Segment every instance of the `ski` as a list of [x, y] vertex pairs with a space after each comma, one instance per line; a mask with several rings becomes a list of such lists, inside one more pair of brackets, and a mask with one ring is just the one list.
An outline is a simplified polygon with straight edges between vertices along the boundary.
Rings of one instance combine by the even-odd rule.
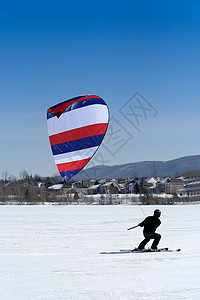
[[152, 253], [157, 252], [180, 252], [181, 249], [170, 249], [166, 247], [164, 248], [160, 248], [155, 250], [150, 248], [146, 249], [142, 249], [142, 250], [136, 248], [134, 249], [124, 249], [120, 250], [120, 252], [129, 253], [145, 253], [149, 252], [147, 253], [151, 252], [150, 253], [154, 252]]

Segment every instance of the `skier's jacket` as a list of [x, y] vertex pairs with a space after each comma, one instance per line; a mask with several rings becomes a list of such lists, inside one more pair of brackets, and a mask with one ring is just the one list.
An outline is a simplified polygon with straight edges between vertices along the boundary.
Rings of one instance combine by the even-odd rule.
[[155, 232], [157, 228], [161, 223], [160, 219], [154, 216], [148, 216], [147, 218], [137, 225], [143, 227], [144, 227], [144, 233], [151, 234], [155, 233]]

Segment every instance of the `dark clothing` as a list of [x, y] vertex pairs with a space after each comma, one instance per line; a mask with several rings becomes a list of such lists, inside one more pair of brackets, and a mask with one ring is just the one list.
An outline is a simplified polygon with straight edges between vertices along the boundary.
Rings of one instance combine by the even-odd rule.
[[161, 238], [161, 235], [157, 233], [153, 233], [155, 234], [151, 234], [151, 237], [149, 234], [149, 237], [145, 237], [145, 239], [139, 244], [138, 249], [144, 249], [146, 244], [152, 239], [154, 240], [152, 244], [151, 249], [157, 249], [158, 244]]
[[156, 233], [155, 232], [157, 228], [161, 223], [160, 219], [159, 219], [154, 216], [150, 216], [146, 218], [144, 218], [146, 219], [139, 224], [138, 225], [142, 227], [144, 227], [144, 232], [150, 234]]
[[152, 239], [154, 240], [151, 247], [153, 249], [157, 249], [158, 244], [161, 238], [161, 235], [155, 232], [157, 228], [161, 223], [160, 219], [154, 216], [150, 216], [146, 218], [145, 219], [145, 220], [141, 222], [138, 226], [144, 227], [143, 234], [145, 238], [140, 244], [139, 243], [138, 249], [144, 249], [145, 245]]

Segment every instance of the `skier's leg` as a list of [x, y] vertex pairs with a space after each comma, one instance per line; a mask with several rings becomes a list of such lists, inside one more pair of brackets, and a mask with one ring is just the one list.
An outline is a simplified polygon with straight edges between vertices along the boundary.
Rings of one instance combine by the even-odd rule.
[[150, 238], [146, 237], [145, 238], [140, 244], [139, 243], [138, 249], [144, 249], [146, 244], [150, 241]]
[[157, 247], [161, 238], [161, 235], [157, 233], [156, 232], [152, 238], [154, 239], [154, 240], [151, 247], [153, 249], [157, 249]]

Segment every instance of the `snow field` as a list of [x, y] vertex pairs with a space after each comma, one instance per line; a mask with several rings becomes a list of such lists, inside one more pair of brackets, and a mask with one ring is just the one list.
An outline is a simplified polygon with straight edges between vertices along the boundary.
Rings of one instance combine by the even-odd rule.
[[[135, 205], [103, 206], [95, 205], [40, 205], [36, 206], [0, 206], [0, 264], [1, 268], [0, 277], [0, 299], [5, 300], [79, 300], [114, 300], [174, 299], [200, 299], [199, 281], [200, 277], [200, 244], [199, 240], [200, 220], [200, 205], [143, 206]], [[180, 253], [119, 253], [119, 249], [130, 249], [138, 245], [142, 238], [142, 228], [137, 228], [129, 231], [125, 229], [138, 224], [144, 217], [143, 210], [146, 215], [151, 215], [156, 207], [162, 210], [161, 223], [157, 231], [163, 235], [159, 247], [182, 248]], [[100, 254], [107, 251], [109, 254]]]

